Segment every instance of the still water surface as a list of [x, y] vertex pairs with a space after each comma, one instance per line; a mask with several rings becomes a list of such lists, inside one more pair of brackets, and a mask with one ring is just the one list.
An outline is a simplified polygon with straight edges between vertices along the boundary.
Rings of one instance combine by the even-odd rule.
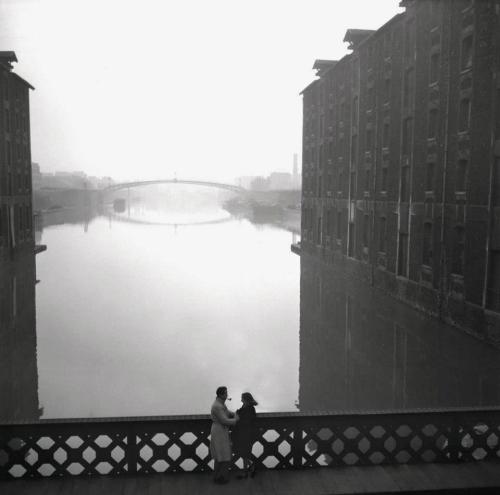
[[296, 256], [290, 252], [291, 233], [270, 225], [257, 224], [205, 205], [202, 215], [194, 211], [170, 212], [137, 208], [119, 215], [102, 215], [91, 219], [77, 212], [57, 212], [46, 216], [40, 239], [49, 249], [37, 257], [37, 329], [34, 323], [34, 254], [12, 261], [12, 280], [0, 286], [0, 419], [121, 416], [207, 413], [217, 385], [228, 384], [233, 400], [229, 407], [238, 408], [240, 392], [250, 389], [259, 401], [258, 411], [376, 410], [484, 406], [500, 405], [500, 357], [499, 350], [419, 312], [308, 255]]
[[233, 398], [233, 406], [238, 408], [240, 392], [251, 389], [266, 411], [294, 410], [298, 396], [300, 259], [289, 250], [293, 234], [269, 225], [254, 225], [247, 220], [234, 218], [222, 209], [171, 217], [141, 210], [132, 211], [130, 223], [126, 214], [113, 218], [100, 216], [87, 223], [53, 225], [44, 228], [41, 240], [49, 249], [37, 257], [37, 322], [39, 398], [45, 417], [84, 417], [207, 413], [217, 386], [226, 383]]

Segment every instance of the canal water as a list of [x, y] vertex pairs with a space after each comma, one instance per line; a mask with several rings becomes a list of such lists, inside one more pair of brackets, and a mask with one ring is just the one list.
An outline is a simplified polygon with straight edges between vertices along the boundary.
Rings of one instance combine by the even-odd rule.
[[[360, 283], [308, 256], [293, 255], [289, 246], [296, 239], [292, 233], [267, 223], [255, 223], [245, 216], [236, 217], [211, 204], [200, 210], [165, 210], [136, 205], [129, 211], [93, 214], [72, 210], [46, 214], [37, 241], [47, 245], [47, 251], [36, 256], [37, 284], [33, 289], [33, 261], [15, 260], [15, 279], [0, 290], [1, 325], [0, 372], [0, 415], [1, 419], [95, 417], [208, 413], [217, 385], [229, 386], [230, 408], [237, 409], [241, 392], [250, 390], [260, 403], [257, 411], [380, 410], [500, 405], [500, 351]], [[36, 328], [34, 316], [36, 293]]]
[[44, 417], [84, 417], [208, 413], [217, 385], [228, 385], [234, 408], [240, 406], [240, 393], [249, 390], [254, 393], [266, 411], [293, 410], [298, 397], [300, 259], [289, 250], [293, 234], [270, 225], [254, 224], [243, 218], [236, 218], [220, 208], [205, 208], [202, 212], [182, 211], [171, 212], [137, 207], [130, 213], [105, 215], [77, 222], [45, 226], [41, 240], [49, 249], [37, 257], [37, 316], [39, 397]]

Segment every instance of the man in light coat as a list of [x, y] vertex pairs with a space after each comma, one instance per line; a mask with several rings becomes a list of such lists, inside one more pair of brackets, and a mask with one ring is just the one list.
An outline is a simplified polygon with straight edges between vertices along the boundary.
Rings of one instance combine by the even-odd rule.
[[210, 451], [211, 455], [214, 460], [214, 482], [220, 484], [226, 484], [229, 480], [229, 468], [232, 454], [232, 450], [229, 430], [229, 426], [236, 424], [239, 419], [237, 414], [228, 410], [225, 404], [228, 396], [227, 387], [223, 386], [217, 388], [216, 394], [216, 398], [211, 408], [211, 415], [212, 423], [211, 430]]

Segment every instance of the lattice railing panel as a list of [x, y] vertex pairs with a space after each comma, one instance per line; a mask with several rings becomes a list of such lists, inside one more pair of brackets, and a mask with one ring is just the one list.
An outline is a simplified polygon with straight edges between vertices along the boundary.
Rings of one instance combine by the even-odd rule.
[[136, 446], [138, 451], [137, 466], [137, 473], [195, 471], [210, 471], [212, 466], [209, 451], [209, 424], [205, 424], [205, 428], [192, 428], [188, 431], [182, 430], [177, 431], [166, 428], [156, 431], [139, 433], [136, 437]]
[[38, 477], [54, 477], [70, 475], [87, 475], [120, 474], [127, 472], [127, 465], [125, 460], [127, 447], [127, 440], [125, 435], [118, 433], [106, 435], [100, 434], [96, 435], [86, 434], [55, 434], [46, 432], [41, 435], [28, 434], [12, 436], [0, 449], [0, 471], [3, 476], [31, 478]]
[[[303, 414], [299, 413], [261, 414], [257, 417], [255, 441], [252, 452], [257, 467], [273, 469], [290, 469], [329, 466], [392, 464], [433, 462], [461, 462], [500, 459], [500, 409], [480, 410], [424, 411], [381, 413]], [[50, 420], [33, 423], [14, 423], [0, 425], [0, 478], [24, 478], [137, 473], [145, 474], [160, 472], [210, 471], [214, 466], [209, 454], [210, 424], [209, 416], [178, 416], [176, 417], [120, 418], [89, 420]], [[241, 459], [235, 459], [237, 467], [241, 467]]]

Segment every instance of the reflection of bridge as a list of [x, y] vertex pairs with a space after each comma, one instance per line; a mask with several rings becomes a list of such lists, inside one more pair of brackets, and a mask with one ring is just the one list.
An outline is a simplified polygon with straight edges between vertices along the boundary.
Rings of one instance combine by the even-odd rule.
[[127, 217], [119, 215], [110, 215], [111, 220], [125, 223], [129, 223], [142, 225], [155, 226], [163, 226], [176, 227], [197, 226], [219, 224], [228, 222], [232, 220], [232, 216], [227, 216], [227, 217], [209, 220], [192, 222], [167, 222], [151, 221], [134, 218]]
[[248, 191], [242, 187], [230, 184], [206, 181], [194, 180], [184, 180], [175, 178], [173, 179], [165, 179], [142, 181], [137, 181], [114, 184], [109, 186], [102, 190], [104, 192], [111, 192], [135, 187], [164, 184], [179, 184], [194, 185], [221, 189], [226, 190], [240, 194], [247, 194]]

